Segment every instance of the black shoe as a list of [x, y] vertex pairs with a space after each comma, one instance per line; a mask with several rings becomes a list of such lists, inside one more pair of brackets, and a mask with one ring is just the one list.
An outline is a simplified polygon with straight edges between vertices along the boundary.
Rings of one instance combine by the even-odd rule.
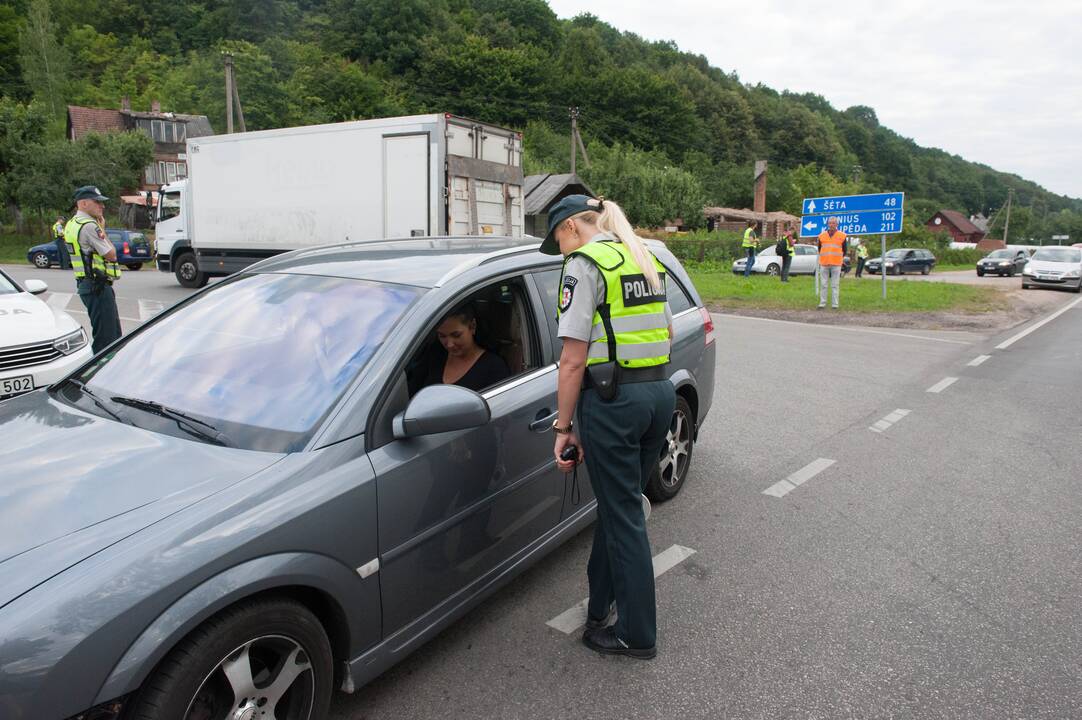
[[645, 648], [632, 648], [628, 646], [616, 636], [615, 631], [610, 627], [599, 629], [587, 630], [582, 637], [582, 643], [592, 650], [601, 654], [612, 655], [621, 655], [644, 660], [653, 659], [656, 655], [656, 646]]
[[615, 603], [610, 603], [609, 610], [605, 618], [599, 620], [593, 618], [588, 615], [585, 626], [586, 631], [597, 630], [607, 627], [615, 621], [616, 611]]

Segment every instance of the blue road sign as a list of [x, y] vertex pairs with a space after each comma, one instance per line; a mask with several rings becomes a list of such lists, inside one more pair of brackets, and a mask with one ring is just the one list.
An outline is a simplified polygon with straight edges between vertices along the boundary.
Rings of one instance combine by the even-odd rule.
[[829, 215], [805, 216], [801, 218], [800, 238], [816, 237], [827, 228], [828, 217], [837, 217], [839, 222], [838, 229], [850, 236], [866, 235], [896, 234], [902, 232], [902, 222], [903, 214], [902, 209], [855, 212], [836, 212]]
[[810, 215], [850, 213], [877, 210], [903, 210], [904, 193], [900, 192], [887, 193], [813, 198], [807, 198], [803, 200], [802, 215]]

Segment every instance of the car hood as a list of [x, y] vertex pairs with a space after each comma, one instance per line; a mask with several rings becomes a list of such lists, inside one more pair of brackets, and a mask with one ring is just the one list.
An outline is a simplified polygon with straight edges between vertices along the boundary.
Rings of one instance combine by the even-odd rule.
[[1039, 272], [1065, 272], [1078, 271], [1081, 266], [1079, 263], [1065, 262], [1059, 262], [1043, 260], [1030, 260], [1026, 267], [1029, 270]]
[[152, 432], [80, 411], [56, 400], [43, 390], [0, 402], [0, 543], [0, 608], [60, 572], [132, 534], [277, 462], [283, 455], [226, 448]]
[[80, 325], [66, 313], [52, 308], [39, 298], [27, 292], [0, 295], [0, 338], [2, 338], [2, 347], [6, 347], [51, 341], [76, 330]]

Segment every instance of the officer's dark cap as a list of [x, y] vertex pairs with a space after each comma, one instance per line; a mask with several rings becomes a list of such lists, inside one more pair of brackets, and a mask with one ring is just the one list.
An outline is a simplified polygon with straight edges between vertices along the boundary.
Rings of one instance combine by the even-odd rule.
[[77, 202], [80, 200], [89, 199], [104, 202], [110, 199], [103, 195], [99, 189], [95, 186], [82, 186], [76, 190], [73, 196], [73, 202]]
[[548, 212], [548, 232], [539, 249], [542, 254], [556, 255], [560, 254], [559, 244], [555, 237], [555, 229], [565, 220], [586, 211], [600, 212], [602, 208], [602, 201], [586, 195], [570, 195], [560, 200]]

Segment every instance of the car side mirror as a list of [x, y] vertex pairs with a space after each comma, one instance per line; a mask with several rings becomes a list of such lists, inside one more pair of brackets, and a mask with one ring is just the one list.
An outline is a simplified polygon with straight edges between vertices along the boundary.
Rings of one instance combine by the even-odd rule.
[[395, 439], [404, 439], [478, 427], [487, 423], [491, 417], [491, 411], [485, 399], [475, 392], [456, 385], [439, 384], [426, 387], [415, 395], [404, 410], [393, 417], [392, 428]]
[[48, 285], [43, 281], [35, 279], [29, 279], [24, 282], [24, 288], [28, 293], [36, 295], [44, 293], [48, 290]]

